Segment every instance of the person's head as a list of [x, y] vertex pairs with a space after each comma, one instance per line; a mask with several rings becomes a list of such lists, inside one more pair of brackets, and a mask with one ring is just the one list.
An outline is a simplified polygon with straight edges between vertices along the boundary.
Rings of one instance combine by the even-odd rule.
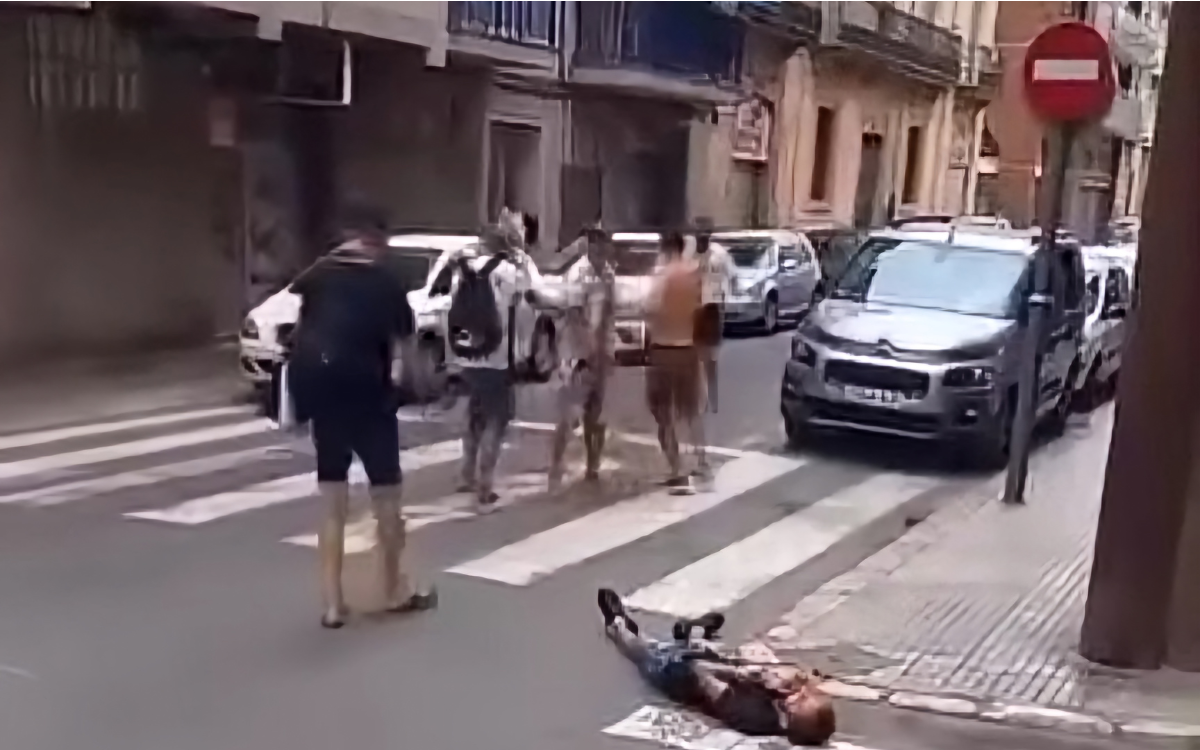
[[664, 257], [669, 260], [679, 259], [682, 256], [685, 244], [683, 236], [678, 232], [673, 231], [662, 234], [660, 242], [660, 249]]
[[825, 745], [836, 730], [836, 720], [831, 699], [817, 687], [814, 682], [807, 682], [799, 686], [797, 690], [783, 699], [782, 706], [785, 736], [793, 745], [810, 746]]
[[484, 228], [481, 233], [480, 246], [484, 253], [490, 255], [505, 253], [510, 251], [513, 246], [512, 238], [503, 226], [495, 225], [491, 225]]
[[373, 253], [381, 252], [387, 245], [388, 220], [386, 211], [379, 206], [360, 200], [347, 201], [342, 210], [340, 218], [340, 236], [342, 242], [358, 241], [364, 250]]
[[598, 267], [603, 265], [611, 256], [611, 241], [607, 232], [598, 226], [592, 226], [585, 229], [584, 234], [586, 241], [586, 253], [588, 260]]

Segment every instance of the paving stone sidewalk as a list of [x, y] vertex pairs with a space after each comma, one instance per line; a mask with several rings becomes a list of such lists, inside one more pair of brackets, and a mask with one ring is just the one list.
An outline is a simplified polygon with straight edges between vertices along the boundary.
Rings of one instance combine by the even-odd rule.
[[1200, 736], [1200, 677], [1173, 673], [1124, 673], [1090, 664], [1077, 654], [1112, 419], [1111, 404], [1072, 425], [1066, 436], [1042, 448], [1033, 458], [1027, 506], [1010, 508], [998, 500], [1003, 477], [997, 477], [939, 509], [908, 534], [805, 599], [762, 639], [781, 659], [819, 666], [844, 682], [845, 698], [887, 701], [894, 706], [1001, 721], [1107, 734], [1116, 732]]
[[230, 404], [246, 399], [249, 389], [239, 373], [236, 346], [223, 344], [195, 349], [98, 360], [66, 362], [0, 372], [0, 432], [5, 433], [87, 421], [114, 419], [130, 414], [195, 406]]

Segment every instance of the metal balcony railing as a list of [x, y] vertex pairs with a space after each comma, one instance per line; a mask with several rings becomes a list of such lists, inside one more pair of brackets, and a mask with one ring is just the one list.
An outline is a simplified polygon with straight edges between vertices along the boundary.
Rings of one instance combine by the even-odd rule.
[[522, 2], [449, 2], [449, 31], [533, 46], [557, 47], [557, 14], [561, 3], [544, 1]]
[[838, 43], [847, 43], [879, 57], [903, 70], [922, 77], [947, 81], [957, 80], [962, 59], [962, 41], [959, 36], [933, 23], [899, 10], [890, 4], [865, 2], [842, 2], [836, 4], [836, 24], [831, 35]]
[[715, 83], [735, 83], [739, 81], [744, 28], [737, 19], [716, 9], [713, 3], [695, 2], [576, 2], [578, 38], [573, 60], [576, 67], [633, 67], [676, 76], [707, 79]]
[[882, 5], [878, 6], [879, 16], [878, 34], [887, 40], [919, 49], [932, 56], [941, 59], [959, 59], [961, 55], [961, 38], [947, 30], [931, 22], [904, 12], [890, 5]]
[[819, 5], [799, 2], [782, 2], [776, 1], [745, 1], [736, 3], [738, 14], [747, 20], [774, 28], [801, 42], [815, 41], [819, 37], [822, 17]]

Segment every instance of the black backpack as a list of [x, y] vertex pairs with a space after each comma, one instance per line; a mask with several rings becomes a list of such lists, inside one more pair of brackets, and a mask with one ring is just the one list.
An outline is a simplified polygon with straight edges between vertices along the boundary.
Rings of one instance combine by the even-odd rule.
[[458, 262], [460, 277], [450, 307], [447, 320], [449, 345], [454, 354], [465, 359], [484, 359], [498, 349], [504, 337], [504, 327], [489, 277], [498, 265], [506, 259], [502, 254], [495, 254], [478, 270], [473, 269], [468, 261], [460, 258]]

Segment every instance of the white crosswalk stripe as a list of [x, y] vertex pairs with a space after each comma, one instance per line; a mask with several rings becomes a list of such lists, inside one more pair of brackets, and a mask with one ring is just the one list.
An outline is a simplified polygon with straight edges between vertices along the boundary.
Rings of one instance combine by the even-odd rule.
[[[112, 512], [136, 521], [196, 528], [221, 520], [248, 517], [255, 511], [312, 500], [317, 488], [310, 457], [277, 450], [296, 439], [274, 431], [270, 422], [257, 418], [229, 421], [243, 409], [205, 409], [0, 437], [0, 507], [56, 509], [63, 513], [80, 504], [101, 508], [121, 502]], [[567, 570], [591, 566], [600, 569], [622, 556], [619, 575], [636, 575], [626, 563], [654, 547], [637, 544], [662, 533], [710, 522], [699, 517], [742, 497], [751, 503], [767, 504], [775, 491], [764, 485], [806, 469], [806, 458], [732, 450], [709, 452], [719, 463], [711, 490], [683, 497], [660, 488], [630, 497], [635, 491], [617, 489], [618, 496], [596, 495], [597, 502], [573, 503], [552, 496], [554, 525], [537, 525], [538, 511], [520, 515], [535, 526], [520, 537], [489, 545], [488, 534], [472, 535], [472, 543], [486, 545], [449, 563], [445, 573], [515, 587], [529, 587]], [[938, 480], [899, 474], [878, 474], [843, 488], [781, 518], [722, 541], [723, 546], [697, 560], [686, 544], [677, 551], [654, 549], [657, 581], [642, 577], [625, 587], [612, 580], [631, 608], [676, 616], [728, 609], [817, 559], [840, 542], [898, 510], [939, 484]], [[403, 507], [411, 532], [469, 518], [490, 523], [476, 514], [472, 496], [437, 486], [454, 482], [452, 471], [414, 484], [420, 494]], [[501, 508], [522, 504], [535, 507], [548, 495], [544, 471], [531, 472], [527, 462], [523, 471], [496, 478]], [[401, 467], [406, 474], [457, 462], [463, 456], [461, 439], [427, 443], [400, 451]], [[315, 529], [267, 515], [264, 523], [291, 524], [265, 540], [303, 549], [316, 547]], [[367, 552], [375, 546], [374, 520], [367, 512], [347, 525], [346, 548], [349, 553]], [[547, 450], [544, 423], [518, 423], [507, 448]], [[648, 437], [623, 435], [620, 450], [656, 450]], [[618, 475], [630, 467], [610, 460], [602, 469]], [[687, 556], [672, 566], [663, 571], [663, 555]], [[408, 435], [420, 435], [416, 417], [408, 415]], [[365, 484], [362, 467], [354, 464], [351, 481]], [[224, 424], [197, 426], [204, 419], [225, 420]], [[91, 438], [91, 447], [78, 447], [80, 438]], [[190, 447], [184, 457], [170, 452]], [[616, 482], [605, 487], [636, 487]]]
[[0, 451], [45, 444], [72, 439], [174, 424], [191, 421], [248, 414], [247, 407], [220, 407], [193, 411], [175, 412], [145, 417], [113, 421], [0, 436]]
[[449, 569], [453, 573], [487, 579], [519, 586], [526, 586], [564, 567], [579, 563], [647, 536], [715, 507], [768, 481], [798, 468], [803, 463], [797, 460], [754, 454], [730, 461], [717, 471], [712, 492], [680, 497], [663, 490], [615, 504], [503, 548], [485, 556]]
[[267, 457], [273, 449], [268, 446], [242, 450], [95, 478], [47, 486], [0, 496], [0, 504], [27, 504], [35, 506], [57, 505], [117, 491], [149, 486], [173, 480], [203, 476], [249, 464]]
[[[409, 532], [434, 524], [477, 517], [474, 496], [469, 493], [456, 492], [427, 503], [417, 504], [407, 504], [402, 508]], [[505, 508], [548, 491], [546, 473], [537, 472], [498, 477], [493, 490], [499, 495], [496, 508]], [[375, 520], [369, 514], [346, 525], [345, 550], [347, 554], [357, 554], [369, 551], [375, 547]], [[314, 548], [318, 545], [316, 533], [289, 537], [284, 539], [285, 543]], [[620, 468], [616, 461], [604, 460], [601, 465], [601, 472], [611, 472]], [[569, 467], [568, 472], [568, 482], [572, 475], [582, 474], [581, 467]]]
[[936, 483], [930, 479], [897, 474], [881, 474], [827, 497], [632, 594], [626, 601], [632, 608], [692, 618], [711, 611], [722, 611], [769, 582], [813, 559], [850, 534], [932, 488]]
[[263, 433], [273, 428], [273, 424], [267, 420], [258, 420], [142, 439], [129, 442], [44, 456], [0, 464], [0, 479], [10, 479], [87, 466], [99, 463], [141, 456]]
[[[316, 485], [315, 474], [305, 474], [263, 482], [241, 489], [195, 499], [165, 509], [133, 512], [124, 515], [133, 518], [188, 525], [202, 524], [232, 515], [305, 498], [313, 495]], [[429, 466], [458, 460], [462, 456], [461, 440], [454, 440], [414, 448], [401, 453], [401, 471], [413, 471]], [[361, 467], [356, 463], [352, 469], [351, 482], [362, 483], [366, 480]]]
[[[679, 750], [774, 750], [792, 745], [778, 737], [749, 737], [724, 727], [694, 711], [671, 705], [646, 705], [623, 720], [604, 729], [603, 734], [649, 743], [645, 747], [672, 748]], [[834, 739], [826, 745], [831, 750], [869, 750], [862, 746]]]

